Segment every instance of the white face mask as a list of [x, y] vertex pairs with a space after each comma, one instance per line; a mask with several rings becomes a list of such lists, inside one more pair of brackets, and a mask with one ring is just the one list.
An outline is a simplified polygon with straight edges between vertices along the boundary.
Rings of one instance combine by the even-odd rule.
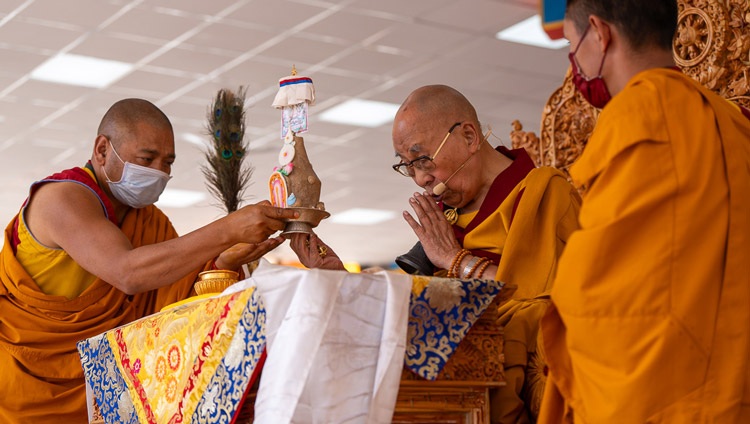
[[159, 198], [171, 176], [159, 170], [123, 161], [112, 145], [112, 150], [120, 161], [124, 163], [124, 167], [120, 181], [116, 182], [111, 181], [104, 170], [105, 176], [110, 189], [114, 197], [121, 202], [133, 208], [141, 208], [155, 203]]

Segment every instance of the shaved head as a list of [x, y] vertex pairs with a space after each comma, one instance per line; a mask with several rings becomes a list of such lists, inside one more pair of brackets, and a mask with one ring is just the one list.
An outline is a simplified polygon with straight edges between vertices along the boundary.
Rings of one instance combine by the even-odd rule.
[[147, 100], [132, 98], [121, 100], [113, 104], [105, 114], [102, 119], [98, 128], [98, 134], [104, 135], [115, 144], [118, 145], [122, 142], [123, 138], [129, 134], [137, 134], [137, 127], [141, 124], [146, 124], [154, 128], [167, 130], [172, 133], [172, 126], [167, 116], [156, 106]]
[[418, 88], [411, 93], [402, 104], [396, 115], [397, 119], [404, 115], [409, 115], [416, 119], [444, 126], [449, 126], [458, 121], [469, 121], [475, 123], [479, 129], [479, 124], [476, 111], [466, 97], [454, 88], [444, 85], [429, 85]]

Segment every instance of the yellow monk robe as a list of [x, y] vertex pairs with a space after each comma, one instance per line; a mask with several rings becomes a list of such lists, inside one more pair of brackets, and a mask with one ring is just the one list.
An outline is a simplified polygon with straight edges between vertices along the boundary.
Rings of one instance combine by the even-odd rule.
[[76, 263], [65, 250], [58, 248], [49, 248], [36, 241], [26, 224], [24, 207], [18, 215], [17, 225], [18, 243], [16, 250], [16, 258], [35, 282], [43, 293], [50, 295], [63, 296], [69, 299], [77, 297], [96, 280], [96, 276], [90, 273]]
[[[87, 421], [84, 378], [76, 343], [157, 311], [163, 306], [190, 296], [199, 269], [177, 282], [164, 288], [132, 296], [128, 296], [104, 281], [97, 279], [82, 293], [73, 299], [44, 294], [16, 259], [12, 250], [15, 218], [6, 229], [3, 247], [0, 253], [0, 367], [0, 423], [79, 423]], [[131, 210], [122, 222], [121, 229], [135, 247], [156, 243], [176, 237], [176, 232], [166, 216], [155, 205]]]
[[728, 423], [750, 422], [750, 368], [750, 123], [736, 108], [676, 70], [656, 69], [638, 73], [603, 110], [585, 151], [570, 171], [576, 183], [588, 188], [580, 214], [581, 230], [572, 235], [562, 256], [552, 294], [553, 305], [541, 323], [550, 371], [540, 422], [613, 423], [709, 422]]
[[[503, 152], [518, 154], [511, 166], [498, 176], [478, 214], [461, 215], [454, 229], [462, 246], [476, 254], [492, 258], [499, 267], [494, 279], [518, 286], [512, 298], [501, 306], [499, 323], [504, 326], [504, 354], [507, 385], [493, 394], [491, 401], [492, 422], [524, 423], [529, 421], [528, 409], [536, 416], [543, 387], [524, 387], [528, 354], [535, 352], [539, 321], [548, 304], [549, 293], [554, 277], [558, 259], [570, 234], [578, 229], [577, 215], [580, 207], [580, 196], [560, 171], [550, 167], [535, 168], [524, 151]], [[523, 399], [536, 398], [537, 405], [524, 405]], [[523, 397], [522, 390], [530, 395]], [[488, 207], [494, 210], [485, 213]], [[499, 186], [504, 182], [507, 188]]]

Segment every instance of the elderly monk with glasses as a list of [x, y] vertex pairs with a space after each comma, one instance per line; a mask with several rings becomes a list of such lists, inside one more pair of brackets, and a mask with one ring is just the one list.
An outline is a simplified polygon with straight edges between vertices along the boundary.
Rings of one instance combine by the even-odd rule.
[[[577, 217], [580, 201], [578, 193], [560, 172], [550, 167], [537, 168], [523, 149], [509, 150], [503, 147], [492, 147], [483, 133], [474, 107], [460, 92], [448, 86], [434, 85], [419, 88], [409, 95], [396, 114], [392, 132], [393, 145], [399, 162], [393, 166], [394, 171], [412, 179], [423, 191], [408, 199], [414, 214], [405, 211], [403, 215], [420, 241], [416, 247], [396, 261], [410, 272], [466, 279], [477, 278], [500, 280], [518, 287], [513, 298], [501, 306], [501, 323], [505, 328], [505, 360], [507, 385], [491, 395], [492, 423], [528, 423], [535, 415], [522, 400], [522, 393], [541, 392], [540, 388], [524, 387], [527, 359], [537, 348], [538, 323], [548, 304], [548, 296], [555, 273], [558, 259], [570, 234], [578, 228]], [[344, 269], [336, 254], [315, 235], [294, 235], [291, 244], [303, 264], [309, 267]]]

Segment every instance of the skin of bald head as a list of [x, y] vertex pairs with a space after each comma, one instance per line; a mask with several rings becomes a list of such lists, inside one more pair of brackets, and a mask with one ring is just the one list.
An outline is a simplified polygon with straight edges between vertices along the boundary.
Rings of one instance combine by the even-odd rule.
[[429, 85], [414, 90], [404, 101], [395, 116], [392, 133], [393, 144], [396, 156], [401, 162], [407, 162], [422, 155], [433, 156], [436, 150], [453, 124], [463, 123], [453, 131], [434, 160], [435, 169], [429, 172], [416, 171], [413, 179], [416, 184], [430, 193], [435, 186], [444, 181], [466, 160], [466, 166], [451, 179], [443, 199], [449, 205], [470, 210], [477, 207], [497, 173], [507, 164], [484, 138], [475, 108], [463, 94], [451, 87], [443, 85]]
[[[446, 127], [439, 132], [444, 132], [456, 122], [472, 122], [481, 132], [481, 128], [478, 120], [476, 110], [464, 95], [451, 87], [443, 85], [429, 85], [414, 90], [403, 102], [396, 114], [394, 127], [394, 140], [397, 131], [416, 131], [432, 127]], [[406, 121], [411, 121], [407, 126]]]
[[139, 124], [147, 124], [152, 127], [171, 132], [173, 131], [171, 123], [167, 116], [154, 104], [144, 99], [133, 98], [129, 98], [118, 101], [111, 106], [102, 118], [98, 128], [97, 133], [109, 137], [117, 148], [125, 135], [136, 130]]

